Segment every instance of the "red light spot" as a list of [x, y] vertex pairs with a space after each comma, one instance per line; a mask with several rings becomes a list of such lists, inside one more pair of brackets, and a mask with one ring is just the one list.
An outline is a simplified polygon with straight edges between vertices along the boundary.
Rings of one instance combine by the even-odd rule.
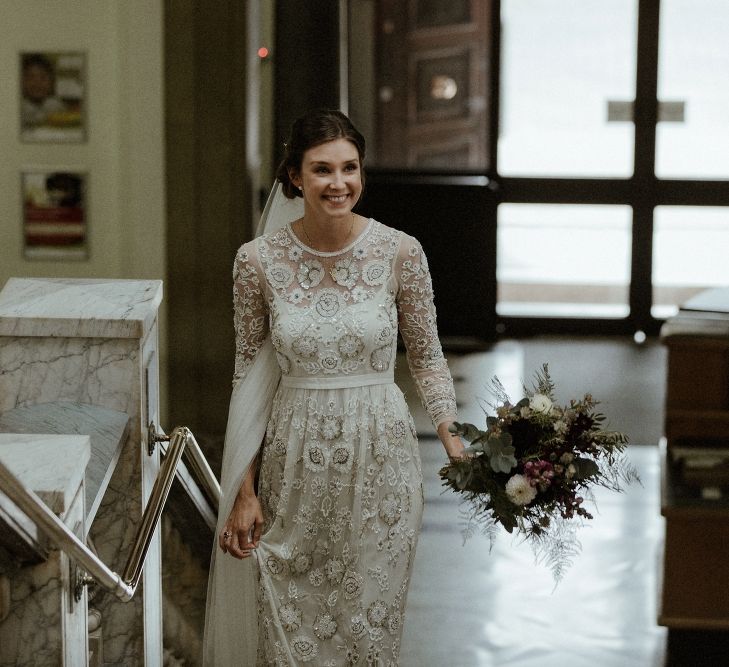
[[257, 52], [258, 56], [262, 59], [265, 59], [269, 54], [269, 49], [265, 47], [260, 47]]

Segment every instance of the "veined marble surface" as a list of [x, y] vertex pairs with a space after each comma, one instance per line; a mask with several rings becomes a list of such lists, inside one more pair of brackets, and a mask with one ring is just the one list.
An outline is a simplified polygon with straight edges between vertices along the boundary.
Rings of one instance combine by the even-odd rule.
[[67, 336], [109, 338], [143, 338], [154, 323], [162, 296], [162, 282], [153, 280], [70, 279], [51, 278], [10, 278], [0, 294], [0, 335], [13, 336]]
[[[7, 606], [0, 618], [0, 667], [53, 667], [57, 665], [87, 665], [87, 592], [83, 589], [81, 601], [73, 601], [68, 555], [55, 548], [49, 551], [44, 562], [16, 569], [9, 578]], [[0, 460], [29, 488], [37, 493], [64, 521], [69, 528], [81, 535], [84, 531], [84, 467], [90, 456], [89, 436], [65, 435], [0, 434]], [[9, 504], [8, 498], [0, 497], [0, 504]]]
[[[53, 402], [72, 402], [89, 404], [128, 414], [130, 422], [129, 434], [90, 528], [86, 527], [101, 559], [117, 572], [123, 568], [159, 464], [159, 453], [148, 457], [144, 441], [146, 424], [158, 415], [156, 386], [157, 312], [163, 291], [160, 281], [13, 279], [7, 283], [0, 297], [0, 412]], [[122, 603], [111, 596], [102, 596], [95, 604], [102, 616], [104, 664], [144, 665], [151, 667], [162, 664], [160, 542], [157, 531], [147, 554], [142, 586], [130, 603]]]
[[20, 407], [0, 413], [0, 439], [3, 433], [81, 434], [89, 436], [91, 449], [90, 459], [86, 468], [86, 525], [90, 527], [120, 455], [129, 430], [129, 417], [126, 413], [83, 403], [59, 401]]
[[84, 478], [84, 471], [90, 457], [90, 448], [89, 437], [84, 435], [59, 435], [0, 433], [0, 459], [25, 486], [35, 492], [56, 515], [63, 515], [70, 506]]

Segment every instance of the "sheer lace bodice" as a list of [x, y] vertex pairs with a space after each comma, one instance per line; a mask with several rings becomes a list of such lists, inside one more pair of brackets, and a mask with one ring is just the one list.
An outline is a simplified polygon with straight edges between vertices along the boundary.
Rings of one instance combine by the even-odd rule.
[[241, 247], [236, 257], [234, 268], [234, 298], [236, 338], [236, 356], [235, 383], [243, 379], [258, 350], [270, 332], [285, 383], [295, 386], [354, 387], [383, 381], [393, 373], [398, 326], [406, 346], [408, 363], [423, 404], [435, 425], [457, 416], [452, 381], [438, 338], [431, 280], [425, 255], [416, 239], [371, 220], [356, 240], [341, 251], [330, 253], [318, 252], [304, 245], [289, 225], [271, 235], [265, 235]]

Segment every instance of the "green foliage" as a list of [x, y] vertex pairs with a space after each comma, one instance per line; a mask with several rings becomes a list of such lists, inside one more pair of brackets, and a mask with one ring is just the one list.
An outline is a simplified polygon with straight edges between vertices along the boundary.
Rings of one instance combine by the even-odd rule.
[[[600, 486], [621, 492], [625, 484], [640, 480], [637, 472], [624, 455], [628, 440], [623, 433], [602, 429], [607, 417], [595, 410], [597, 403], [589, 394], [564, 406], [553, 405], [555, 387], [546, 364], [536, 373], [533, 385], [516, 404], [512, 404], [501, 382], [495, 377], [491, 383], [491, 390], [500, 402], [493, 406], [496, 414], [487, 416], [485, 430], [468, 423], [454, 423], [449, 429], [469, 441], [468, 458], [453, 459], [439, 471], [444, 485], [463, 496], [466, 522], [464, 536], [473, 535], [476, 525], [493, 540], [499, 526], [512, 535], [519, 534], [529, 541], [539, 562], [550, 568], [557, 583], [581, 549], [575, 529], [593, 516], [583, 507], [584, 500], [592, 500], [591, 486]], [[511, 487], [507, 493], [507, 483], [518, 474], [523, 478], [514, 480], [519, 493], [534, 495], [509, 496], [517, 492]]]

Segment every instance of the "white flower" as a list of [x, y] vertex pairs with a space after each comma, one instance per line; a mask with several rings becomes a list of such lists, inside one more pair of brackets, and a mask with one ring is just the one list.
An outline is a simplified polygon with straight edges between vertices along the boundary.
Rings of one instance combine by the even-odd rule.
[[312, 585], [316, 587], [320, 586], [324, 580], [324, 575], [320, 569], [317, 568], [309, 573], [309, 580]]
[[353, 252], [353, 257], [358, 260], [361, 260], [367, 257], [367, 249], [364, 247], [360, 246], [356, 248], [355, 248]]
[[326, 415], [321, 418], [319, 427], [322, 437], [326, 440], [335, 440], [342, 432], [342, 418], [334, 415]]
[[338, 348], [341, 355], [346, 358], [353, 358], [360, 354], [364, 348], [364, 343], [360, 338], [352, 334], [345, 334], [337, 341]]
[[315, 306], [316, 312], [322, 317], [330, 318], [335, 316], [344, 304], [338, 290], [331, 288], [322, 289], [319, 293]]
[[310, 259], [300, 264], [297, 274], [297, 278], [301, 286], [307, 289], [315, 287], [320, 283], [324, 276], [324, 267], [317, 259]]
[[279, 616], [281, 623], [285, 630], [290, 632], [298, 630], [300, 628], [302, 619], [302, 612], [293, 602], [289, 602], [279, 607]]
[[305, 298], [305, 294], [301, 288], [296, 288], [291, 291], [288, 297], [289, 302], [296, 305], [302, 302]]
[[311, 336], [304, 335], [297, 338], [292, 342], [292, 350], [298, 355], [303, 357], [310, 358], [316, 355], [318, 351], [318, 344], [316, 339]]
[[270, 281], [275, 288], [284, 289], [290, 285], [293, 280], [293, 272], [289, 266], [281, 263], [276, 263], [267, 272]]
[[371, 286], [381, 285], [385, 282], [389, 275], [389, 267], [386, 262], [379, 260], [372, 260], [364, 266], [362, 277], [364, 282]]
[[400, 497], [393, 493], [388, 493], [381, 501], [379, 507], [379, 516], [388, 526], [392, 526], [400, 520], [402, 510]]
[[323, 470], [327, 467], [328, 459], [327, 455], [320, 442], [313, 441], [307, 441], [304, 450], [304, 466], [313, 472], [318, 472]]
[[535, 498], [538, 490], [530, 485], [529, 481], [524, 475], [516, 474], [511, 477], [508, 481], [505, 488], [506, 494], [513, 503], [517, 505], [527, 505]]
[[313, 627], [314, 633], [319, 639], [324, 640], [330, 639], [337, 632], [337, 624], [332, 615], [327, 612], [324, 612], [317, 615]]
[[330, 583], [334, 583], [339, 584], [342, 580], [345, 570], [343, 562], [336, 558], [330, 558], [325, 564], [324, 571], [325, 569], [325, 574]]
[[341, 443], [332, 449], [329, 459], [331, 466], [340, 472], [346, 472], [351, 469], [354, 457], [354, 451], [351, 443]]
[[336, 373], [340, 367], [341, 361], [340, 357], [332, 350], [324, 350], [319, 356], [318, 361], [324, 373]]
[[543, 394], [536, 393], [532, 396], [529, 403], [531, 409], [536, 412], [547, 414], [551, 411], [553, 403], [550, 398]]
[[362, 576], [353, 570], [347, 570], [345, 573], [342, 584], [342, 588], [346, 599], [351, 600], [357, 597], [361, 594], [364, 581]]
[[318, 645], [312, 639], [305, 635], [300, 635], [292, 639], [291, 644], [292, 652], [297, 659], [303, 662], [311, 662], [318, 654], [319, 650]]
[[359, 270], [351, 258], [345, 258], [347, 259], [338, 260], [330, 270], [330, 274], [335, 282], [345, 287], [350, 288], [354, 286], [359, 275]]
[[357, 303], [362, 302], [368, 299], [370, 295], [369, 291], [368, 291], [360, 285], [356, 285], [351, 292], [351, 296], [354, 302]]
[[567, 432], [567, 424], [563, 419], [558, 419], [554, 424], [554, 429], [557, 434], [561, 435], [565, 435]]
[[303, 252], [299, 246], [295, 245], [291, 245], [288, 251], [288, 256], [290, 260], [295, 261], [299, 261], [303, 255]]
[[376, 627], [381, 626], [387, 618], [387, 607], [384, 601], [380, 600], [376, 600], [371, 604], [367, 610], [367, 619], [370, 625]]

